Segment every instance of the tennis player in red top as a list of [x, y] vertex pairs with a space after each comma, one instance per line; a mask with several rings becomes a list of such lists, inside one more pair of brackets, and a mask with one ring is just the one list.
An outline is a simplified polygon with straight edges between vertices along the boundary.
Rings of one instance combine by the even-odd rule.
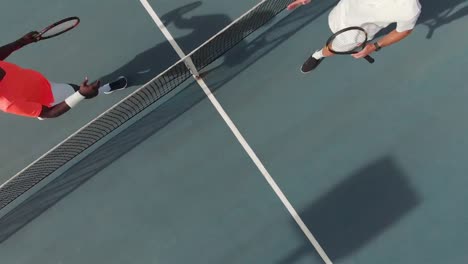
[[90, 84], [86, 78], [80, 86], [74, 84], [56, 83], [49, 81], [39, 72], [29, 69], [24, 69], [14, 64], [4, 61], [4, 60], [15, 51], [23, 47], [36, 41], [37, 32], [32, 32], [27, 34], [18, 40], [4, 46], [0, 47], [0, 110], [12, 114], [29, 117], [43, 119], [54, 118], [62, 115], [74, 107], [83, 100], [92, 98], [102, 93], [109, 94], [117, 90], [121, 90], [127, 88], [127, 78], [121, 77], [111, 83], [101, 86], [99, 80]]

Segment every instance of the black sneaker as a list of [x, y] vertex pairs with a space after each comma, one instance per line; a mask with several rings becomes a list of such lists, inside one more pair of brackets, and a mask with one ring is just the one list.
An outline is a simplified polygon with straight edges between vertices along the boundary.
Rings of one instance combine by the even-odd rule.
[[127, 89], [128, 82], [126, 78], [127, 77], [121, 76], [114, 81], [110, 83], [109, 84], [111, 90], [103, 93], [107, 94], [110, 94], [116, 91], [125, 89], [126, 87]]
[[313, 58], [315, 57], [310, 56], [304, 63], [301, 68], [301, 72], [303, 73], [307, 73], [313, 70], [321, 63], [324, 58], [319, 59]]

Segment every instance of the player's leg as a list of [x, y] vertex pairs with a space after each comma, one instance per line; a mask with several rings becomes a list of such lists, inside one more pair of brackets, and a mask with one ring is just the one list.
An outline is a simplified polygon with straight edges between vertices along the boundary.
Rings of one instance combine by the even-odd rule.
[[323, 48], [314, 52], [304, 63], [301, 68], [301, 72], [306, 73], [307, 73], [313, 70], [322, 62], [324, 58], [329, 57], [335, 55], [329, 51], [326, 47]]
[[[334, 54], [329, 51], [328, 48], [325, 47], [320, 50], [315, 51], [304, 63], [301, 68], [302, 73], [307, 73], [313, 70], [318, 67], [318, 65], [322, 62], [324, 58], [333, 56]], [[336, 5], [329, 14], [328, 19], [329, 29], [333, 32], [340, 30], [338, 29], [343, 27], [343, 19], [342, 15]]]
[[[123, 76], [120, 76], [115, 80], [107, 84], [103, 85], [99, 88], [99, 94], [110, 94], [116, 91], [125, 89], [126, 87], [127, 89], [128, 83], [127, 78]], [[80, 86], [75, 84], [70, 84], [68, 85], [72, 86], [75, 91], [79, 91]]]
[[106, 94], [110, 94], [116, 91], [126, 89], [128, 86], [128, 81], [126, 77], [122, 76], [121, 76], [112, 82], [108, 84], [104, 85], [99, 89], [100, 93], [103, 92]]

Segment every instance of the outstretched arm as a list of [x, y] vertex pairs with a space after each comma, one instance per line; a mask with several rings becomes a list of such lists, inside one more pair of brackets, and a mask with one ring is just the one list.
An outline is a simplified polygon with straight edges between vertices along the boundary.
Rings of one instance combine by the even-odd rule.
[[17, 40], [4, 46], [0, 47], [0, 60], [4, 60], [9, 56], [15, 51], [27, 45], [37, 41], [36, 37], [37, 33], [38, 32], [31, 32]]
[[0, 60], [4, 60], [9, 56], [15, 51], [21, 48], [21, 47], [16, 41], [14, 42], [10, 43], [1, 47], [0, 48]]
[[41, 111], [39, 117], [44, 118], [54, 118], [62, 115], [67, 112], [82, 100], [86, 98], [92, 98], [98, 95], [99, 91], [98, 92], [100, 85], [100, 81], [96, 81], [91, 84], [88, 84], [88, 80], [86, 79], [81, 85], [79, 90], [69, 97], [64, 101], [52, 107], [47, 107], [43, 106]]

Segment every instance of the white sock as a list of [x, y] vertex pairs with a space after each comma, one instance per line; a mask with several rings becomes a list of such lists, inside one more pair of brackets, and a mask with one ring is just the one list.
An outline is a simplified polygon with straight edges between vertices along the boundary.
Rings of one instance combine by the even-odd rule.
[[105, 92], [109, 92], [111, 89], [110, 85], [108, 84], [106, 84], [102, 86], [99, 88], [99, 94], [101, 94]]
[[311, 56], [318, 60], [323, 58], [324, 56], [322, 52], [322, 49], [321, 49], [317, 51]]

